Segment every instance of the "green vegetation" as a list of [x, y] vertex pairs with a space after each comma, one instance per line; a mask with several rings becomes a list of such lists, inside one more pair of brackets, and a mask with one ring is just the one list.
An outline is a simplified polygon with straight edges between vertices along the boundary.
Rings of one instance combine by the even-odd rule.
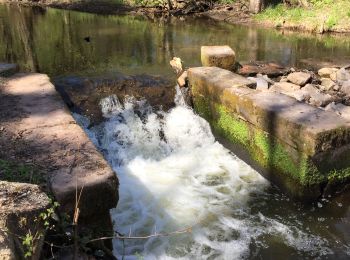
[[41, 174], [36, 170], [34, 168], [32, 165], [23, 164], [19, 164], [5, 160], [0, 159], [0, 180], [11, 181], [12, 181], [35, 184], [40, 184], [45, 182], [45, 180]]
[[288, 6], [284, 4], [280, 4], [276, 6], [268, 8], [260, 14], [256, 15], [256, 19], [263, 22], [269, 22], [278, 27], [284, 26], [284, 27], [304, 29], [311, 31], [316, 31], [320, 32], [329, 31], [333, 31], [350, 30], [350, 1], [346, 0], [309, 0], [305, 6], [296, 5]]
[[[278, 139], [240, 119], [234, 116], [234, 113], [230, 113], [224, 106], [216, 103], [212, 103], [199, 95], [194, 94], [195, 98], [194, 103], [195, 110], [203, 117], [208, 120], [210, 124], [216, 133], [224, 137], [232, 143], [241, 145], [248, 151], [252, 159], [258, 163], [263, 168], [268, 169], [285, 178], [287, 184], [291, 180], [295, 180], [304, 187], [315, 185], [320, 185], [327, 182], [335, 183], [339, 182], [341, 183], [350, 178], [350, 168], [338, 170], [334, 169], [330, 171], [326, 170], [321, 167], [316, 167], [312, 160], [306, 154], [300, 153], [282, 142]], [[293, 189], [293, 184], [288, 184]]]

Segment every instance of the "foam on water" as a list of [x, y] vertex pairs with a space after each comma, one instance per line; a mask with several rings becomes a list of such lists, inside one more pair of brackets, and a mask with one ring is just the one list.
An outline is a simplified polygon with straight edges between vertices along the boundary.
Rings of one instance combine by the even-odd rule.
[[310, 255], [320, 256], [332, 253], [325, 240], [310, 234], [296, 226], [289, 226], [277, 220], [266, 217], [261, 212], [252, 213], [248, 205], [252, 198], [264, 193], [269, 183], [256, 172], [216, 141], [207, 122], [182, 103], [167, 113], [153, 113], [151, 108], [144, 102], [136, 101], [131, 98], [125, 101], [123, 106], [117, 101], [115, 96], [101, 101], [104, 113], [108, 120], [100, 126], [90, 130], [90, 136], [105, 154], [117, 173], [120, 183], [118, 207], [111, 212], [117, 231], [121, 234], [135, 236], [149, 235], [158, 232], [170, 232], [192, 226], [192, 233], [140, 240], [114, 241], [114, 251], [116, 256], [126, 259], [138, 259], [140, 255], [146, 259], [236, 259], [247, 258], [251, 253], [250, 245], [253, 243], [260, 247], [267, 247], [263, 236], [273, 236], [289, 247], [306, 252]]

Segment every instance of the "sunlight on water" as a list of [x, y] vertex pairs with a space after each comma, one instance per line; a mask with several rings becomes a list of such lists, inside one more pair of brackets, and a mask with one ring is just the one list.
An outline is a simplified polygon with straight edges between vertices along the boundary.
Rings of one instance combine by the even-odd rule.
[[120, 183], [120, 199], [117, 207], [111, 213], [117, 231], [123, 235], [144, 236], [160, 232], [171, 232], [192, 226], [192, 233], [152, 238], [145, 240], [114, 241], [114, 252], [117, 257], [128, 259], [137, 259], [141, 256], [145, 259], [235, 259], [248, 258], [251, 254], [251, 246], [264, 248], [268, 247], [266, 240], [272, 236], [287, 246], [312, 256], [320, 256], [333, 253], [327, 246], [326, 240], [300, 229], [296, 226], [289, 226], [266, 216], [259, 212], [252, 213], [248, 204], [251, 199], [264, 195], [269, 183], [250, 167], [231, 153], [215, 140], [208, 123], [183, 104], [179, 104], [169, 112], [154, 113], [147, 103], [129, 98], [122, 105], [114, 95], [100, 102], [107, 121], [101, 125], [90, 130], [90, 136], [105, 154], [117, 173]]

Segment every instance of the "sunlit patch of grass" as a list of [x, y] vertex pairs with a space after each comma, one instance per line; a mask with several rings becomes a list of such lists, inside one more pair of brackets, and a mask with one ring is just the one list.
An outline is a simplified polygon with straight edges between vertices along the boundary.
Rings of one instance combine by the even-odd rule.
[[303, 27], [314, 28], [320, 28], [324, 23], [325, 29], [331, 29], [338, 26], [343, 27], [350, 27], [350, 1], [346, 0], [309, 0], [310, 5], [308, 8], [294, 7], [289, 7], [285, 5], [281, 4], [276, 6], [270, 7], [261, 13], [255, 16], [256, 19], [262, 21], [269, 21], [277, 25], [282, 23], [286, 23], [298, 25]]

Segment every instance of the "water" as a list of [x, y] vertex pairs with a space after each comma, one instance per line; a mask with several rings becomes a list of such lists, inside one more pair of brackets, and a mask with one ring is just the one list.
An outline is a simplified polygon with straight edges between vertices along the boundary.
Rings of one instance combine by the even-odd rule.
[[[350, 259], [350, 212], [349, 193], [336, 198], [326, 198], [316, 203], [306, 205], [292, 201], [215, 140], [207, 123], [180, 102], [178, 106], [167, 113], [154, 113], [147, 103], [130, 99], [122, 105], [114, 96], [100, 102], [107, 118], [106, 122], [87, 131], [93, 141], [101, 150], [117, 172], [120, 182], [120, 201], [118, 207], [111, 212], [117, 231], [125, 235], [142, 236], [191, 228], [192, 232], [183, 234], [122, 242], [114, 241], [114, 254], [130, 259], [313, 259]], [[289, 66], [305, 66], [305, 60], [345, 63], [350, 57], [350, 39], [346, 37], [304, 35], [229, 25], [201, 19], [186, 18], [186, 20], [152, 21], [137, 17], [103, 16], [58, 10], [0, 5], [0, 60], [19, 63], [22, 70], [43, 72], [53, 76], [68, 74], [90, 74], [99, 75], [118, 72], [135, 74], [146, 73], [169, 76], [173, 75], [168, 63], [173, 56], [180, 56], [188, 67], [199, 65], [199, 50], [201, 45], [228, 44], [234, 48], [239, 60], [273, 60]], [[92, 37], [90, 42], [83, 41], [86, 36]], [[83, 125], [86, 119], [77, 116]]]
[[131, 98], [127, 99], [123, 105], [112, 96], [100, 102], [108, 121], [89, 130], [89, 135], [98, 147], [102, 150], [117, 173], [120, 183], [120, 199], [117, 207], [111, 213], [117, 231], [126, 236], [146, 236], [158, 233], [165, 233], [192, 228], [189, 233], [144, 239], [122, 241], [114, 240], [114, 252], [116, 256], [126, 259], [308, 259], [346, 259], [350, 258], [349, 209], [340, 198], [332, 201], [324, 200], [309, 206], [293, 202], [251, 168], [217, 142], [212, 134], [208, 123], [181, 102], [173, 109], [167, 113], [162, 112], [154, 113], [146, 101], [137, 101]]
[[[183, 21], [175, 18], [165, 21], [158, 20], [153, 22], [144, 18], [125, 16], [106, 16], [52, 9], [30, 8], [0, 5], [0, 61], [5, 61], [19, 63], [22, 70], [39, 71], [54, 76], [66, 74], [101, 74], [119, 72], [135, 74], [146, 73], [169, 76], [173, 75], [169, 63], [173, 56], [181, 57], [184, 61], [186, 66], [195, 66], [200, 65], [200, 45], [218, 45], [229, 44], [236, 52], [239, 61], [260, 60], [274, 60], [283, 64], [300, 67], [305, 65], [305, 60], [311, 60], [318, 64], [325, 62], [348, 63], [350, 56], [350, 38], [346, 36], [336, 36], [300, 34], [230, 25], [211, 21], [206, 19], [199, 19], [187, 18]], [[90, 35], [90, 43], [83, 39]]]

